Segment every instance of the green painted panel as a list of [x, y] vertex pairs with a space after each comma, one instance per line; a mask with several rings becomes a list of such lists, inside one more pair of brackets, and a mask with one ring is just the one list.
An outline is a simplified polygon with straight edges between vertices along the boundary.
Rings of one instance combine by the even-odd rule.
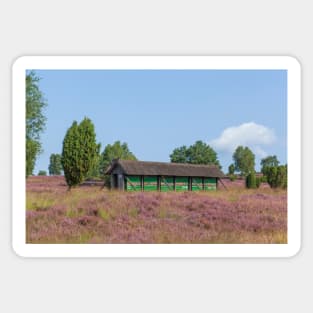
[[144, 179], [144, 191], [156, 191], [158, 190], [157, 177], [158, 176], [145, 176]]
[[192, 180], [192, 191], [198, 191], [203, 190], [202, 178], [197, 178], [193, 177]]
[[217, 179], [215, 178], [205, 178], [204, 181], [204, 190], [216, 190], [217, 183]]
[[141, 177], [139, 176], [126, 176], [126, 190], [129, 191], [141, 191]]
[[173, 177], [161, 177], [161, 191], [173, 191], [174, 189], [174, 181]]
[[176, 184], [176, 191], [188, 191], [188, 177], [176, 177], [175, 186]]

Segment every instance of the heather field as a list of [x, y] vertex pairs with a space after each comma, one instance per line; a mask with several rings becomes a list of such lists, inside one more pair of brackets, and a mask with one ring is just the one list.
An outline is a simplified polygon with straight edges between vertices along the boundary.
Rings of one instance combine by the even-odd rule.
[[211, 192], [127, 192], [109, 191], [96, 186], [86, 186], [78, 187], [68, 191], [63, 177], [46, 177], [31, 177], [27, 178], [26, 223], [26, 243], [165, 243], [214, 243], [218, 244], [249, 243], [287, 243], [287, 192], [282, 190], [272, 190], [265, 185], [257, 190], [248, 190], [243, 187], [243, 181], [223, 181], [229, 190], [222, 189]]

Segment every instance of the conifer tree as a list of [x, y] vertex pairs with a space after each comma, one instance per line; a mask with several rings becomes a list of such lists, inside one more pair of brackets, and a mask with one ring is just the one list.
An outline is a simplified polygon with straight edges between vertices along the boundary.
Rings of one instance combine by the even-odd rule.
[[288, 177], [287, 170], [287, 165], [282, 165], [280, 166], [276, 166], [268, 167], [267, 170], [267, 181], [271, 188], [287, 188], [287, 181]]
[[246, 187], [249, 189], [255, 189], [259, 187], [259, 183], [257, 183], [257, 178], [256, 180], [255, 172], [253, 171], [249, 173], [246, 177]]
[[69, 129], [68, 129], [63, 142], [62, 157], [62, 164], [66, 181], [69, 187], [70, 188], [79, 184], [85, 179], [88, 173], [95, 165], [95, 163], [99, 155], [100, 145], [96, 143], [96, 136], [93, 124], [89, 118], [85, 118], [79, 125], [75, 120], [72, 125]]

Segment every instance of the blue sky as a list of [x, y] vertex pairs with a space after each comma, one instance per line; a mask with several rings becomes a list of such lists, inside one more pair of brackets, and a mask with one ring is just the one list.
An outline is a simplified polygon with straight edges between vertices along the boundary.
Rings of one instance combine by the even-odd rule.
[[260, 159], [265, 156], [275, 154], [282, 163], [286, 163], [287, 153], [287, 72], [283, 70], [34, 70], [41, 79], [39, 86], [48, 103], [45, 113], [47, 120], [46, 129], [41, 138], [44, 151], [37, 160], [34, 173], [37, 174], [39, 170], [48, 170], [50, 153], [61, 153], [64, 135], [74, 120], [81, 121], [85, 116], [90, 118], [94, 123], [98, 140], [101, 144], [101, 152], [106, 145], [119, 140], [126, 143], [139, 160], [154, 161], [169, 161], [169, 156], [175, 147], [193, 144], [196, 140], [201, 140], [211, 145], [216, 151], [225, 172], [232, 161], [232, 154], [236, 146], [241, 145], [249, 146], [256, 155], [256, 167], [258, 171]]

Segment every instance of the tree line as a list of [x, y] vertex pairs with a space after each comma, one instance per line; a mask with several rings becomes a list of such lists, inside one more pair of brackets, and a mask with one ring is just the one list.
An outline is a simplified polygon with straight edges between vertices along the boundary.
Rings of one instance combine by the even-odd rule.
[[[233, 163], [228, 166], [228, 175], [231, 180], [235, 180], [238, 175], [246, 179], [246, 188], [258, 188], [262, 182], [266, 182], [273, 188], [287, 188], [287, 165], [280, 165], [276, 155], [268, 156], [260, 161], [262, 176], [256, 176], [255, 165], [255, 156], [249, 147], [238, 146], [232, 155]], [[188, 147], [184, 146], [175, 149], [170, 156], [171, 162], [179, 163], [202, 164], [213, 164], [221, 168], [217, 155], [213, 148], [201, 141], [196, 141], [194, 144]]]
[[[92, 122], [89, 118], [85, 117], [80, 123], [74, 121], [67, 131], [64, 137], [61, 154], [54, 153], [50, 155], [50, 162], [48, 170], [50, 175], [64, 175], [69, 188], [78, 185], [89, 177], [97, 177], [102, 179], [106, 179], [105, 174], [106, 170], [114, 159], [137, 160], [136, 156], [129, 149], [127, 143], [123, 143], [119, 141], [107, 145], [100, 154], [101, 144], [96, 142], [96, 135], [94, 126]], [[228, 169], [228, 175], [232, 180], [239, 176], [245, 177], [247, 188], [256, 188], [260, 185], [261, 181], [267, 181], [272, 188], [282, 187], [287, 188], [287, 165], [280, 165], [276, 156], [269, 156], [261, 160], [261, 170], [263, 177], [256, 177], [255, 168], [255, 155], [248, 147], [238, 146], [232, 156], [233, 162]], [[26, 177], [33, 174], [34, 167], [36, 159], [42, 151], [40, 140], [40, 134], [44, 131], [46, 119], [43, 113], [44, 109], [47, 105], [46, 101], [38, 86], [39, 79], [34, 72], [30, 72], [26, 77]], [[216, 151], [209, 145], [200, 140], [189, 146], [183, 146], [175, 148], [170, 155], [170, 161], [174, 163], [207, 164], [213, 164], [221, 168]], [[46, 175], [46, 171], [40, 171], [38, 175]]]

